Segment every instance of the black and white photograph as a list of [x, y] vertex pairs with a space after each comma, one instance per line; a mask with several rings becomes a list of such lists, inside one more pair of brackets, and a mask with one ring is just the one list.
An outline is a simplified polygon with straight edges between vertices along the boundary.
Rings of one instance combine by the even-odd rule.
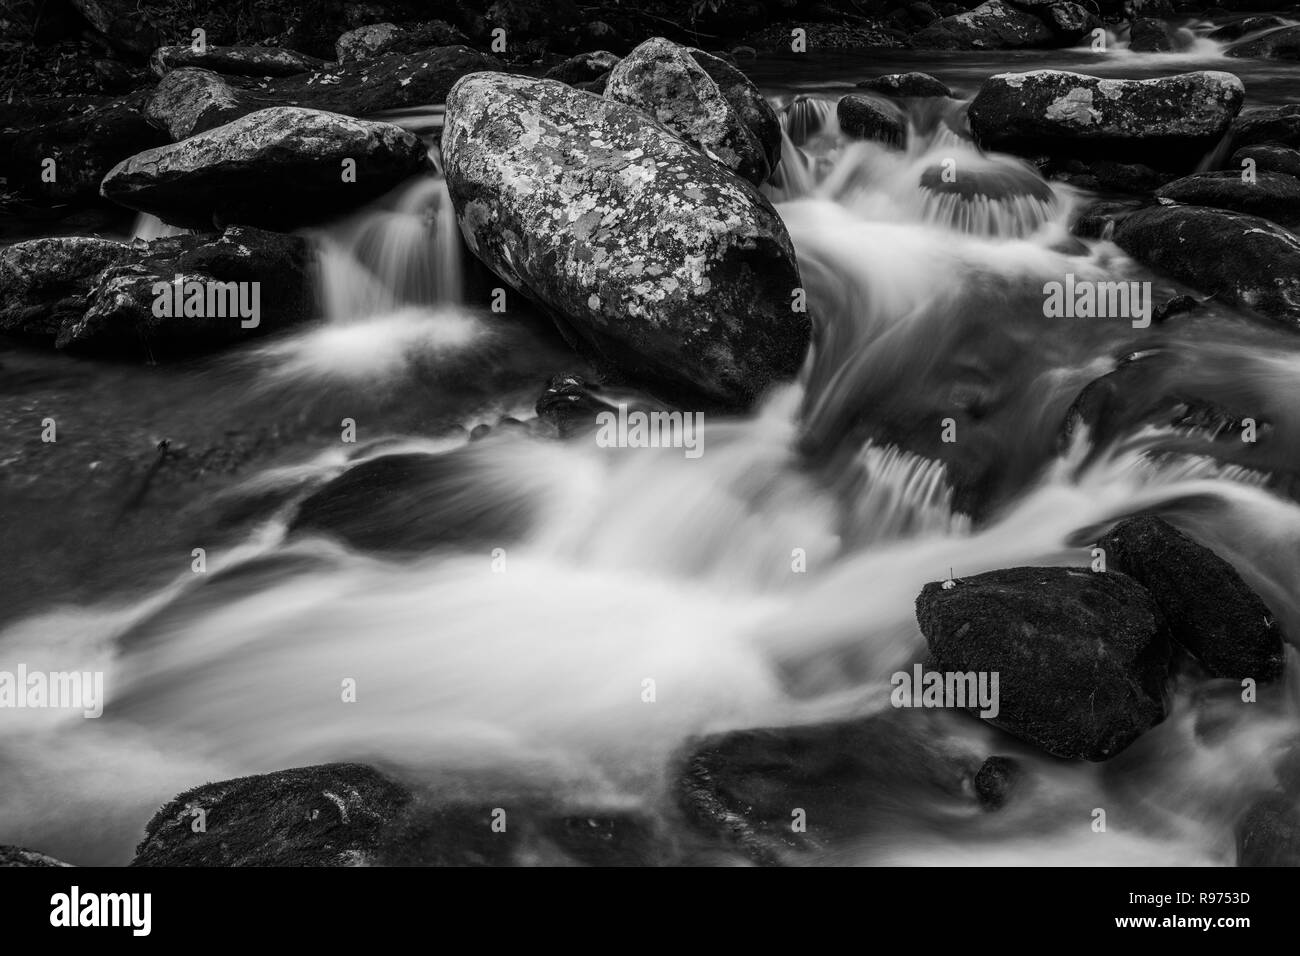
[[1300, 864], [1300, 6], [1242, 0], [0, 0], [0, 867], [44, 890], [23, 923], [147, 936], [168, 906], [128, 887], [181, 888], [236, 868], [295, 868], [327, 888], [351, 870], [426, 868], [992, 868], [1031, 885], [1067, 868], [1103, 873], [1111, 889], [1077, 910], [1113, 935], [1165, 927], [1236, 939], [1253, 925], [1247, 869]]

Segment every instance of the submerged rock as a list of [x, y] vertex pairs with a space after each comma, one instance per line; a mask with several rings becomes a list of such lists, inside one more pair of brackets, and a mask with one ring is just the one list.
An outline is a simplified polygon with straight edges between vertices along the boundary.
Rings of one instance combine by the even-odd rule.
[[[207, 784], [179, 795], [159, 810], [148, 824], [131, 866], [357, 866], [371, 863], [382, 832], [412, 799], [409, 791], [368, 767], [355, 764], [325, 764]], [[201, 815], [204, 826], [200, 832], [193, 825]]]
[[621, 60], [610, 72], [604, 95], [615, 101], [633, 106], [652, 116], [705, 154], [756, 185], [766, 180], [772, 171], [764, 144], [689, 50], [663, 38], [654, 38], [643, 43]]
[[[1170, 654], [1166, 627], [1153, 598], [1136, 582], [1125, 575], [1072, 568], [1045, 567], [998, 570], [958, 581], [949, 589], [936, 582], [926, 585], [916, 601], [917, 620], [931, 650], [935, 669], [945, 672], [999, 674], [999, 713], [986, 718], [991, 724], [1058, 757], [1108, 760], [1165, 717], [1163, 690]], [[965, 709], [978, 714], [977, 703]]]
[[1119, 221], [1114, 231], [1114, 241], [1130, 255], [1203, 292], [1224, 301], [1300, 327], [1300, 239], [1271, 221], [1242, 213], [1195, 206], [1163, 205], [1139, 210]]
[[[393, 125], [293, 107], [278, 107], [257, 112], [174, 144], [149, 150], [123, 161], [106, 175], [100, 190], [105, 197], [183, 227], [201, 229], [235, 223], [287, 229], [356, 208], [430, 166], [425, 147], [415, 135]], [[354, 177], [344, 176], [347, 163], [353, 163]]]
[[442, 144], [448, 185], [467, 244], [494, 272], [546, 309], [567, 339], [604, 368], [646, 384], [728, 405], [746, 405], [773, 383], [795, 375], [811, 332], [808, 317], [790, 307], [800, 280], [788, 234], [771, 204], [749, 185], [634, 108], [554, 82], [485, 72], [464, 78], [451, 92]]
[[1172, 168], [1190, 168], [1225, 134], [1245, 99], [1242, 82], [1230, 73], [1206, 71], [1142, 80], [1113, 80], [1054, 70], [999, 74], [986, 80], [968, 110], [972, 133], [982, 147], [1028, 155], [1060, 155], [1071, 159], [1108, 158]]
[[1225, 42], [1240, 39], [1250, 34], [1287, 25], [1286, 21], [1277, 16], [1265, 15], [1248, 17], [1225, 24], [1207, 34], [1207, 38], [1219, 42]]
[[1269, 681], [1282, 675], [1284, 639], [1277, 618], [1230, 564], [1158, 517], [1143, 517], [1124, 520], [1099, 541], [1110, 568], [1129, 575], [1148, 589], [1163, 612], [1173, 640], [1197, 658], [1212, 677]]
[[1012, 758], [994, 755], [988, 758], [975, 775], [973, 785], [980, 803], [986, 810], [996, 810], [1001, 808], [1007, 801], [1023, 775], [1023, 771], [1018, 762]]
[[1233, 45], [1224, 51], [1224, 55], [1234, 57], [1257, 58], [1292, 61], [1300, 60], [1300, 26], [1288, 26]]

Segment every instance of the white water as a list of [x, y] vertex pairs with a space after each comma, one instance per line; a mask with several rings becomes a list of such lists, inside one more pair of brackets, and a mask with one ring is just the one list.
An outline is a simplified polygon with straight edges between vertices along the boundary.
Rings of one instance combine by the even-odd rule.
[[[995, 357], [960, 353], [972, 322], [1016, 328], [1039, 343], [1045, 334], [1015, 304], [1047, 277], [1129, 267], [1111, 245], [1062, 252], [1073, 195], [1060, 187], [1033, 205], [986, 195], [969, 214], [926, 198], [918, 178], [938, 160], [1021, 175], [1015, 160], [982, 156], [943, 124], [914, 134], [906, 153], [841, 142], [833, 125], [800, 134], [810, 161], [791, 165], [778, 198], [823, 331], [801, 381], [775, 390], [752, 416], [708, 423], [706, 455], [687, 461], [678, 450], [607, 449], [500, 432], [472, 445], [395, 434], [351, 456], [341, 451], [259, 473], [227, 493], [232, 497], [329, 479], [363, 458], [399, 450], [460, 457], [464, 500], [495, 509], [527, 504], [533, 516], [522, 538], [386, 560], [315, 537], [284, 537], [289, 506], [240, 549], [215, 558], [205, 577], [183, 572], [146, 601], [117, 608], [59, 608], [0, 634], [0, 666], [106, 670], [108, 704], [98, 722], [35, 711], [0, 726], [0, 841], [28, 844], [78, 863], [125, 862], [145, 820], [173, 794], [208, 780], [338, 759], [371, 760], [418, 783], [466, 768], [503, 768], [533, 780], [561, 780], [593, 796], [657, 800], [666, 786], [670, 755], [693, 733], [865, 714], [885, 707], [889, 674], [924, 653], [912, 602], [926, 582], [1021, 564], [1085, 564], [1094, 532], [1119, 516], [1148, 509], [1168, 514], [1230, 558], [1295, 632], [1300, 509], [1256, 486], [1251, 476], [1195, 457], [1155, 466], [1149, 434], [1084, 464], [1082, 444], [1044, 470], [982, 527], [956, 511], [942, 464], [827, 427], [892, 369], [899, 394], [923, 390], [920, 374], [952, 359], [982, 371]], [[1231, 863], [1231, 820], [1244, 794], [1269, 782], [1269, 759], [1296, 727], [1294, 686], [1270, 704], [1220, 715], [1228, 728], [1212, 740], [1193, 733], [1196, 718], [1221, 706], [1181, 687], [1172, 716], [1141, 741], [1145, 762], [1114, 786], [1096, 765], [1066, 765], [1022, 752], [1035, 773], [1035, 790], [999, 818], [940, 833], [909, 822], [835, 850], [825, 863]], [[486, 319], [460, 307], [460, 261], [441, 181], [431, 177], [319, 237], [328, 322], [253, 353], [268, 392], [388, 386], [417, 366], [441, 369], [499, 346]], [[1109, 368], [1106, 350], [1058, 356], [1049, 341], [1045, 362], [1027, 379], [986, 385], [1028, 394], [1032, 410], [998, 427], [1010, 447], [1054, 426], [1045, 409]], [[1295, 355], [1244, 360], [1261, 393], [1295, 382]], [[805, 467], [797, 446], [810, 432], [831, 435], [845, 459], [821, 472]], [[1008, 741], [974, 721], [951, 721], [951, 738], [977, 753], [1006, 752]], [[1114, 835], [1092, 834], [1090, 810], [1105, 801]], [[448, 504], [410, 496], [399, 505], [413, 516]], [[342, 703], [340, 683], [355, 679], [359, 701]], [[646, 678], [656, 681], [656, 703], [641, 700]], [[1227, 357], [1237, 345], [1217, 341], [1208, 352]], [[791, 570], [796, 550], [806, 558], [806, 573]], [[972, 318], [971, 301], [998, 304]]]

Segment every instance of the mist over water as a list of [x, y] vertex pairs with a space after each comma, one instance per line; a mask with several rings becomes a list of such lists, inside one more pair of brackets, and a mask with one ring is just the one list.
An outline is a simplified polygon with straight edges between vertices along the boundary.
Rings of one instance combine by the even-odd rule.
[[[1045, 319], [1042, 285], [1066, 276], [1152, 281], [1165, 297], [1180, 289], [1147, 273], [1112, 244], [1071, 239], [1067, 224], [1082, 196], [1012, 157], [980, 153], [965, 134], [963, 101], [909, 102], [906, 149], [849, 141], [839, 133], [832, 95], [814, 81], [770, 90], [783, 115], [784, 166], [767, 192], [790, 230], [816, 324], [815, 344], [797, 381], [775, 388], [749, 416], [707, 416], [705, 455], [689, 460], [678, 449], [600, 448], [589, 435], [561, 442], [501, 422], [527, 420], [559, 348], [473, 302], [445, 184], [433, 175], [317, 232], [323, 322], [269, 341], [210, 373], [251, 409], [373, 409], [363, 442], [306, 448], [237, 478], [219, 492], [222, 504], [276, 500], [239, 543], [213, 550], [202, 576], [180, 563], [145, 594], [47, 609], [0, 631], [0, 665], [106, 671], [106, 714], [91, 722], [56, 711], [29, 711], [0, 730], [0, 842], [29, 844], [76, 863], [126, 863], [142, 821], [174, 794], [207, 781], [334, 760], [368, 761], [414, 784], [489, 769], [664, 813], [674, 756], [690, 736], [735, 728], [794, 725], [888, 710], [889, 675], [925, 658], [913, 602], [925, 583], [1023, 564], [1087, 565], [1092, 542], [1121, 516], [1162, 513], [1232, 562], [1293, 633], [1300, 633], [1300, 506], [1267, 487], [1269, 476], [1300, 469], [1295, 457], [1234, 461], [1201, 434], [1139, 423], [1117, 435], [1057, 436], [1078, 392], [1152, 339], [1122, 319]], [[1227, 708], [1235, 683], [1176, 680], [1171, 716], [1106, 765], [1057, 762], [963, 716], [938, 715], [939, 744], [976, 756], [1009, 752], [1033, 766], [1033, 789], [998, 816], [936, 794], [914, 803], [890, 791], [893, 767], [882, 764], [879, 821], [817, 863], [1231, 864], [1233, 820], [1255, 788], [1267, 788], [1278, 749], [1298, 733], [1295, 667], [1252, 708]], [[1258, 413], [1300, 450], [1300, 351], [1287, 339], [1212, 304], [1172, 340], [1160, 382]], [[427, 476], [357, 502], [361, 532], [395, 546], [362, 549], [291, 525], [299, 503], [334, 477], [395, 453], [432, 466]], [[418, 410], [455, 391], [455, 421], [428, 427]], [[981, 192], [945, 191], [945, 161], [977, 176]], [[457, 529], [439, 546], [403, 545], [430, 522]], [[1214, 57], [1220, 47], [1189, 29], [1185, 64]], [[940, 444], [941, 421], [956, 414], [969, 429], [952, 450]], [[1104, 66], [1126, 73], [1137, 59], [1119, 38]], [[1103, 841], [1087, 825], [1104, 799], [1112, 831]], [[394, 119], [426, 132], [439, 120], [428, 112]], [[358, 702], [342, 704], [339, 686], [354, 678]], [[653, 707], [639, 696], [646, 677], [658, 686]], [[906, 66], [946, 74], [945, 59]], [[1054, 66], [1080, 50], [1034, 56]], [[806, 573], [791, 571], [796, 548], [806, 556]]]

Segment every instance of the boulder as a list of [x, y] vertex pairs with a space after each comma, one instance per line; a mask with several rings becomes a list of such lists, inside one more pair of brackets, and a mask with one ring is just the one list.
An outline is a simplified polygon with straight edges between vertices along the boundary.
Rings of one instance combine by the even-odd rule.
[[655, 118], [705, 154], [756, 185], [766, 180], [772, 171], [764, 145], [723, 93], [721, 89], [687, 49], [662, 38], [653, 38], [636, 47], [612, 69], [606, 85], [605, 97], [635, 107]]
[[270, 47], [234, 46], [206, 46], [201, 53], [189, 45], [161, 46], [150, 57], [149, 70], [160, 79], [173, 70], [184, 68], [200, 68], [226, 75], [253, 77], [284, 77], [304, 73], [318, 72], [329, 67], [326, 61], [290, 50]]
[[63, 868], [73, 866], [40, 852], [13, 845], [0, 845], [0, 868]]
[[851, 138], [873, 140], [901, 146], [905, 145], [907, 130], [906, 118], [902, 112], [891, 104], [887, 104], [870, 97], [848, 94], [840, 99], [837, 106], [837, 118], [842, 132]]
[[1228, 562], [1158, 517], [1144, 516], [1124, 520], [1100, 540], [1109, 569], [1124, 572], [1147, 588], [1164, 614], [1172, 640], [1196, 657], [1212, 677], [1272, 681], [1282, 674], [1284, 638], [1276, 617]]
[[963, 50], [1041, 48], [1055, 45], [1056, 36], [1044, 21], [1034, 14], [1000, 0], [988, 0], [974, 9], [957, 15], [943, 18], [917, 32], [912, 39], [915, 46], [922, 49]]
[[[142, 93], [116, 99], [95, 101], [75, 100], [63, 103], [19, 103], [0, 124], [0, 174], [10, 191], [52, 202], [100, 202], [99, 184], [113, 166], [133, 154], [166, 143], [166, 138], [140, 112], [147, 97]], [[53, 181], [48, 181], [46, 159], [54, 159]]]
[[1102, 22], [1095, 12], [1088, 9], [1083, 5], [1065, 0], [1052, 3], [1037, 11], [1062, 45], [1072, 46], [1089, 36], [1093, 30], [1102, 27]]
[[1256, 171], [1268, 171], [1285, 174], [1289, 176], [1300, 177], [1300, 151], [1286, 146], [1267, 144], [1239, 148], [1231, 158], [1229, 165], [1239, 173], [1245, 166], [1245, 159], [1253, 160]]
[[[149, 822], [131, 866], [357, 866], [371, 863], [385, 827], [398, 817], [412, 796], [402, 787], [368, 767], [354, 764], [328, 764], [210, 783], [181, 794], [160, 809]], [[193, 824], [202, 812], [205, 827], [196, 833]]]
[[576, 86], [597, 81], [607, 77], [622, 58], [608, 51], [594, 51], [575, 55], [567, 59], [548, 70], [543, 77]]
[[[1114, 756], [1166, 716], [1162, 691], [1171, 654], [1165, 624], [1154, 599], [1136, 582], [1125, 575], [1074, 568], [1044, 567], [999, 570], [956, 581], [952, 588], [937, 582], [926, 585], [916, 601], [917, 620], [929, 646], [934, 669], [944, 672], [999, 673], [999, 709], [989, 723], [1058, 757], [1099, 761]], [[965, 709], [978, 714], [977, 704]]]
[[1145, 18], [1141, 17], [1134, 20], [1131, 27], [1129, 49], [1134, 52], [1169, 52], [1173, 50], [1174, 44], [1162, 21], [1152, 18]]
[[[85, 237], [52, 237], [15, 243], [0, 253], [0, 333], [70, 350], [155, 359], [200, 352], [259, 335], [311, 318], [315, 311], [313, 257], [306, 239], [233, 226], [222, 237], [187, 235], [129, 244]], [[177, 274], [190, 281], [222, 283], [209, 306], [206, 285], [202, 304], [171, 311], [171, 315], [155, 314], [159, 283], [172, 287]], [[258, 283], [256, 325], [231, 308], [224, 283]]]
[[1074, 159], [1107, 158], [1162, 167], [1190, 167], [1224, 135], [1244, 100], [1244, 86], [1233, 74], [1206, 71], [1142, 80], [1112, 80], [1053, 70], [1000, 74], [987, 79], [968, 109], [972, 134], [984, 148], [1030, 155], [1059, 155]]
[[[176, 143], [148, 150], [124, 161], [110, 171], [100, 187], [103, 197], [185, 228], [203, 229], [233, 223], [288, 229], [359, 207], [409, 177], [431, 168], [426, 149], [417, 136], [393, 125], [293, 107], [277, 107], [257, 112]], [[355, 181], [344, 181], [344, 163], [354, 162]]]
[[1154, 194], [1159, 198], [1191, 205], [1231, 210], [1259, 216], [1292, 228], [1300, 222], [1300, 179], [1284, 173], [1257, 170], [1252, 181], [1244, 180], [1241, 171], [1215, 171], [1195, 174], [1175, 180], [1159, 188]]
[[65, 323], [79, 319], [84, 314], [94, 278], [107, 266], [129, 259], [133, 248], [128, 244], [95, 237], [48, 237], [13, 244], [0, 251], [0, 332], [22, 338], [53, 341]]
[[919, 72], [910, 72], [899, 74], [889, 74], [859, 82], [856, 87], [881, 95], [899, 98], [947, 97], [952, 95], [951, 90], [943, 83], [931, 75]]
[[236, 120], [249, 112], [247, 99], [218, 74], [207, 69], [181, 68], [168, 72], [157, 85], [144, 107], [144, 114], [150, 123], [167, 134], [169, 141], [176, 142]]
[[1235, 44], [1224, 51], [1224, 55], [1234, 57], [1258, 58], [1291, 61], [1300, 60], [1300, 26], [1287, 26]]
[[508, 283], [542, 305], [568, 340], [605, 369], [650, 385], [731, 405], [747, 405], [770, 385], [797, 372], [809, 340], [809, 317], [790, 308], [794, 289], [801, 286], [793, 249], [783, 224], [770, 203], [752, 187], [635, 108], [554, 82], [487, 72], [463, 78], [449, 96], [442, 145], [448, 187], [469, 249]]
[[775, 170], [781, 158], [781, 135], [780, 122], [773, 106], [741, 70], [723, 58], [692, 47], [687, 52], [717, 85], [723, 96], [757, 140], [762, 149], [769, 168]]
[[1271, 221], [1241, 213], [1195, 206], [1163, 205], [1141, 209], [1116, 224], [1113, 240], [1130, 255], [1209, 295], [1300, 328], [1300, 239]]
[[470, 44], [469, 38], [446, 22], [439, 20], [400, 26], [389, 22], [365, 25], [341, 34], [336, 43], [336, 57], [340, 62], [365, 61], [390, 52], [414, 53], [434, 47]]

